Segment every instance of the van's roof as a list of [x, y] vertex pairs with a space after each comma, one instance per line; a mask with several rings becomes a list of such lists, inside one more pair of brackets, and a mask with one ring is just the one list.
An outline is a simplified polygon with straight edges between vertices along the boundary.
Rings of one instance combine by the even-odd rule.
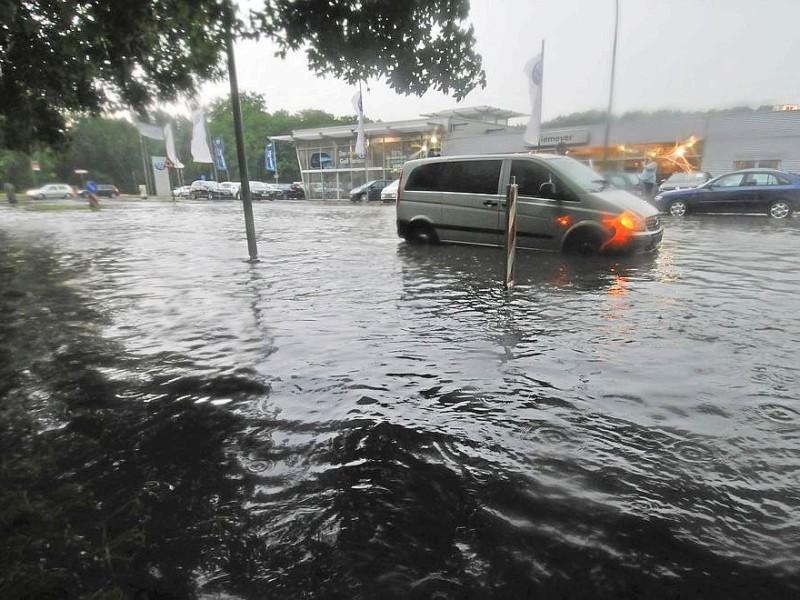
[[545, 153], [506, 153], [504, 154], [489, 154], [459, 155], [432, 157], [409, 160], [406, 163], [418, 164], [432, 162], [444, 162], [466, 160], [507, 159], [534, 158], [545, 160], [556, 160], [568, 158], [575, 160], [570, 157], [555, 154]]

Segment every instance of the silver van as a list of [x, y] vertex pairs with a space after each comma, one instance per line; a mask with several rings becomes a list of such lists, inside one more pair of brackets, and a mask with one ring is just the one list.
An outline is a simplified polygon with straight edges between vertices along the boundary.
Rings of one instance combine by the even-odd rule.
[[410, 242], [455, 243], [501, 246], [505, 244], [505, 222], [506, 187], [513, 176], [518, 184], [517, 221], [517, 247], [590, 254], [601, 252], [649, 252], [658, 248], [663, 235], [658, 210], [647, 202], [623, 190], [614, 188], [598, 173], [571, 157], [543, 154], [509, 154], [441, 157], [407, 161], [403, 168], [396, 204], [398, 235]]

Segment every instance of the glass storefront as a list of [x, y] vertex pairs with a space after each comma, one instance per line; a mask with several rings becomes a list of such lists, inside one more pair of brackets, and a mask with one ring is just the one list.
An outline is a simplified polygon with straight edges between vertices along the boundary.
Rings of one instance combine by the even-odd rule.
[[369, 181], [377, 179], [397, 179], [405, 161], [427, 156], [434, 152], [438, 152], [438, 147], [432, 148], [430, 131], [402, 134], [368, 136], [365, 146], [366, 157], [358, 157], [354, 151], [355, 139], [347, 138], [309, 142], [296, 141], [297, 154], [307, 195], [311, 199], [338, 199], [349, 198], [349, 191]]

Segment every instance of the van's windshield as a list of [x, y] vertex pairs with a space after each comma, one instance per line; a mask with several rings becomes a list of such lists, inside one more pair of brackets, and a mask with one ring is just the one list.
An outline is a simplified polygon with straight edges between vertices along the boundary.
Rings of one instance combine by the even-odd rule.
[[612, 186], [611, 184], [598, 173], [575, 159], [568, 157], [561, 157], [548, 160], [547, 164], [560, 174], [565, 180], [569, 181], [570, 185], [582, 191], [589, 192], [597, 192]]

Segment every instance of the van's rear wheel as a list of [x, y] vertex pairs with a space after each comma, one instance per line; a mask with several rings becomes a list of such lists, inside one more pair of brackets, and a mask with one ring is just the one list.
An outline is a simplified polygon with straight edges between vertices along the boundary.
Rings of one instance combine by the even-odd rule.
[[563, 245], [563, 252], [567, 254], [587, 256], [592, 256], [598, 254], [602, 247], [602, 240], [598, 234], [594, 232], [586, 231], [581, 232], [579, 231], [571, 234], [565, 241]]
[[431, 224], [424, 222], [411, 223], [406, 239], [409, 243], [416, 244], [434, 244], [439, 242], [435, 230]]

